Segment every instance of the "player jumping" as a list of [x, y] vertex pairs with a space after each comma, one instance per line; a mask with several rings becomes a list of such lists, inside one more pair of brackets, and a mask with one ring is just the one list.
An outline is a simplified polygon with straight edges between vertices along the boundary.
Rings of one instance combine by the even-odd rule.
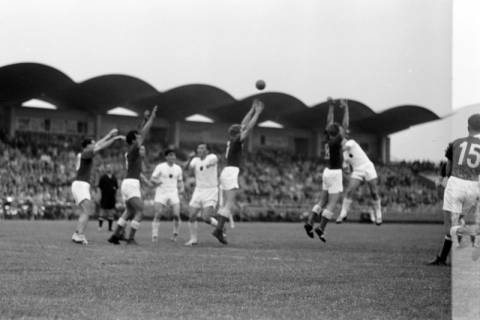
[[[373, 200], [375, 215], [374, 220], [377, 225], [381, 225], [382, 221], [381, 202], [378, 191], [378, 178], [375, 166], [358, 143], [352, 139], [347, 139], [346, 137], [342, 140], [343, 156], [345, 163], [351, 166], [352, 170], [349, 181], [349, 184], [344, 195], [341, 212], [336, 221], [336, 223], [342, 223], [347, 217], [347, 215], [353, 200], [353, 195], [363, 181], [366, 181], [370, 191], [370, 194]], [[343, 124], [344, 128], [348, 133], [349, 112], [348, 105], [345, 100], [340, 100], [340, 104], [345, 109]]]
[[[343, 164], [342, 145], [342, 141], [344, 138], [344, 128], [339, 124], [334, 122], [334, 105], [330, 102], [328, 114], [326, 130], [328, 145], [328, 166], [324, 169], [322, 179], [322, 189], [319, 202], [314, 206], [304, 226], [305, 231], [310, 238], [314, 238], [314, 230], [322, 242], [326, 242], [325, 233], [326, 226], [332, 217], [334, 208], [338, 201], [343, 190], [342, 171]], [[320, 225], [314, 229], [314, 220], [316, 215], [321, 215]]]
[[121, 193], [126, 205], [125, 211], [119, 219], [118, 218], [116, 229], [108, 240], [110, 243], [119, 244], [128, 219], [133, 217], [130, 227], [130, 232], [127, 240], [127, 244], [135, 244], [134, 236], [139, 227], [143, 214], [144, 205], [141, 197], [140, 182], [142, 170], [142, 160], [141, 151], [143, 142], [153, 123], [156, 115], [157, 107], [156, 105], [140, 132], [133, 130], [129, 132], [126, 137], [126, 141], [129, 147], [126, 156], [126, 164], [127, 174], [121, 185]]
[[238, 182], [238, 177], [241, 164], [243, 143], [257, 122], [260, 115], [264, 108], [264, 104], [260, 100], [254, 99], [251, 108], [240, 124], [234, 124], [228, 129], [229, 139], [227, 143], [226, 156], [227, 163], [220, 176], [220, 187], [223, 194], [223, 202], [222, 206], [218, 211], [218, 224], [212, 234], [223, 244], [228, 244], [224, 231], [224, 224], [229, 221], [235, 201], [236, 192], [239, 187]]

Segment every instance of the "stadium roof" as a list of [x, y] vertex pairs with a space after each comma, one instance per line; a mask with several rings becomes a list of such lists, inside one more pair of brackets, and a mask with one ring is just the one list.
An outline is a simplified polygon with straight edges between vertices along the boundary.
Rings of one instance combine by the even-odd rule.
[[[108, 110], [117, 107], [123, 107], [141, 114], [155, 105], [159, 107], [158, 115], [172, 121], [182, 121], [187, 117], [194, 114], [202, 114], [217, 121], [232, 123], [241, 121], [242, 117], [250, 108], [252, 101], [257, 98], [262, 100], [266, 106], [258, 122], [270, 120], [289, 128], [315, 129], [324, 130], [328, 107], [327, 100], [310, 107], [297, 98], [287, 94], [278, 92], [268, 92], [256, 94], [240, 100], [234, 99], [228, 92], [210, 85], [200, 84], [193, 84], [182, 86], [163, 92], [159, 91], [143, 80], [127, 75], [103, 75], [78, 83], [60, 71], [49, 66], [35, 63], [19, 63], [0, 67], [0, 108], [4, 105], [18, 105], [30, 99], [39, 99], [55, 104], [58, 109], [76, 109], [98, 114], [106, 114]], [[439, 119], [437, 115], [424, 107], [411, 105], [397, 106], [378, 113], [360, 102], [348, 99], [351, 129], [378, 134], [388, 134], [403, 130], [413, 125]], [[343, 111], [336, 107], [335, 120], [340, 122]]]

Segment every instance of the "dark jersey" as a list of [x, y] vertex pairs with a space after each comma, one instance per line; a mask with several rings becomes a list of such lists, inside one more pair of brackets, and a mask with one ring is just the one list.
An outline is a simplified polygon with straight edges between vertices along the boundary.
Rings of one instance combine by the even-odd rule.
[[142, 171], [142, 159], [140, 155], [140, 149], [138, 145], [134, 145], [130, 146], [128, 151], [126, 155], [126, 165], [127, 173], [126, 178], [129, 179], [136, 179], [140, 180], [140, 175]]
[[243, 142], [241, 140], [239, 136], [238, 138], [234, 139], [230, 139], [227, 143], [226, 155], [227, 165], [228, 166], [240, 167], [242, 155]]
[[340, 135], [337, 136], [332, 138], [329, 138], [328, 143], [329, 157], [328, 161], [329, 161], [328, 165], [329, 169], [342, 169], [343, 163], [343, 155], [342, 144], [341, 144], [343, 137]]
[[75, 180], [90, 183], [92, 167], [93, 167], [93, 163], [94, 153], [93, 149], [89, 149], [84, 151], [79, 155], [79, 162], [77, 165], [77, 175]]
[[458, 139], [448, 145], [445, 155], [451, 164], [451, 176], [467, 180], [475, 181], [479, 179], [480, 171], [480, 138], [471, 136]]
[[114, 209], [116, 201], [116, 193], [118, 186], [117, 179], [112, 175], [111, 177], [105, 174], [99, 180], [98, 186], [101, 192], [101, 196], [100, 205], [102, 209]]

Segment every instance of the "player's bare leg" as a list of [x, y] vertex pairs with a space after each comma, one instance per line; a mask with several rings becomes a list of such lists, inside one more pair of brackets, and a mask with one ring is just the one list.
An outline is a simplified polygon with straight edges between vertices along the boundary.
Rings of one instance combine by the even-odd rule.
[[115, 244], [120, 244], [120, 240], [124, 240], [125, 229], [126, 229], [128, 219], [134, 215], [133, 210], [134, 210], [130, 203], [127, 201], [125, 204], [125, 209], [124, 211], [117, 221], [116, 226], [112, 234], [108, 240], [110, 243]]
[[88, 199], [84, 199], [80, 204], [80, 211], [76, 230], [72, 237], [72, 241], [76, 243], [87, 245], [89, 243], [86, 239], [84, 234], [90, 215], [94, 213], [95, 205], [93, 201]]
[[452, 240], [450, 232], [451, 231], [452, 219], [453, 214], [447, 211], [444, 211], [444, 236], [445, 234], [444, 240], [441, 251], [440, 252], [433, 261], [429, 262], [428, 265], [440, 265], [444, 266], [448, 264], [446, 262], [448, 255], [449, 255], [452, 244]]
[[375, 222], [377, 225], [381, 225], [383, 221], [382, 213], [381, 208], [381, 201], [378, 190], [378, 179], [376, 178], [374, 179], [367, 182], [367, 183], [369, 187], [372, 199], [373, 199], [373, 205], [375, 213]]
[[172, 205], [173, 219], [173, 234], [171, 240], [176, 242], [179, 232], [181, 220], [180, 215], [180, 205], [179, 203], [177, 204]]
[[336, 221], [336, 223], [341, 223], [346, 220], [349, 211], [352, 203], [353, 201], [353, 195], [356, 190], [357, 190], [361, 183], [361, 181], [357, 179], [353, 178], [349, 178], [349, 184], [344, 194], [344, 198], [343, 198], [341, 211]]
[[129, 235], [127, 237], [127, 244], [137, 244], [135, 240], [135, 235], [140, 226], [140, 221], [141, 221], [143, 217], [144, 205], [143, 200], [137, 197], [135, 197], [128, 200], [131, 204], [134, 209], [133, 211], [134, 213], [134, 217], [131, 223]]
[[305, 224], [304, 223], [304, 228], [307, 234], [310, 238], [314, 238], [313, 229], [315, 218], [315, 216], [320, 215], [323, 210], [324, 207], [328, 200], [328, 192], [324, 190], [322, 190], [320, 194], [320, 199], [313, 207], [309, 215]]
[[158, 237], [160, 224], [160, 218], [165, 209], [163, 204], [156, 202], [154, 204], [154, 217], [152, 223], [152, 242], [156, 242], [158, 241]]
[[198, 226], [197, 217], [200, 210], [200, 208], [189, 207], [189, 225], [190, 237], [189, 241], [185, 243], [185, 246], [190, 246], [197, 245], [198, 243]]
[[218, 211], [218, 224], [216, 228], [213, 233], [213, 234], [220, 242], [224, 244], [228, 244], [224, 234], [225, 228], [225, 222], [229, 221], [229, 217], [231, 214], [233, 208], [236, 195], [236, 189], [232, 189], [230, 190], [224, 190], [223, 196], [224, 204]]
[[326, 242], [325, 234], [325, 230], [328, 223], [333, 217], [334, 213], [335, 206], [339, 199], [341, 194], [339, 193], [331, 193], [333, 194], [328, 194], [328, 202], [324, 210], [322, 211], [320, 224], [314, 230], [315, 232], [318, 236], [323, 242]]
[[218, 220], [214, 217], [215, 213], [215, 209], [214, 206], [208, 206], [203, 209], [203, 219], [205, 223], [214, 226], [212, 227], [216, 227], [218, 224]]

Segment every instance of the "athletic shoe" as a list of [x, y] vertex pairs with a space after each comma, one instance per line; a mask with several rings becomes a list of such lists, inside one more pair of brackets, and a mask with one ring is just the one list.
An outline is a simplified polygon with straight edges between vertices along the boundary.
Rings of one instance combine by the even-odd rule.
[[308, 224], [304, 224], [304, 228], [308, 237], [313, 238], [314, 238], [313, 227], [312, 225]]
[[340, 224], [348, 219], [347, 218], [346, 216], [342, 217], [343, 216], [338, 216], [336, 220], [337, 225], [338, 224]]
[[193, 246], [198, 245], [198, 241], [196, 240], [192, 240], [192, 239], [190, 240], [183, 245], [188, 246]]
[[323, 231], [318, 227], [314, 229], [315, 232], [321, 241], [326, 242], [326, 240], [325, 236], [324, 231]]
[[178, 237], [178, 233], [174, 233], [171, 238], [170, 240], [174, 242], [176, 242]]
[[226, 239], [225, 235], [221, 230], [217, 229], [215, 229], [212, 234], [219, 242], [226, 245], [228, 243]]
[[84, 245], [87, 245], [88, 243], [87, 239], [86, 239], [84, 234], [78, 234], [76, 231], [72, 236], [72, 240], [75, 244], [76, 243]]
[[119, 237], [114, 234], [113, 234], [108, 238], [108, 242], [109, 242], [113, 244], [118, 245], [120, 244], [120, 240]]
[[138, 244], [135, 239], [127, 239], [126, 242], [127, 245], [138, 245]]
[[427, 265], [434, 266], [448, 266], [448, 264], [438, 256], [432, 261], [427, 263]]

